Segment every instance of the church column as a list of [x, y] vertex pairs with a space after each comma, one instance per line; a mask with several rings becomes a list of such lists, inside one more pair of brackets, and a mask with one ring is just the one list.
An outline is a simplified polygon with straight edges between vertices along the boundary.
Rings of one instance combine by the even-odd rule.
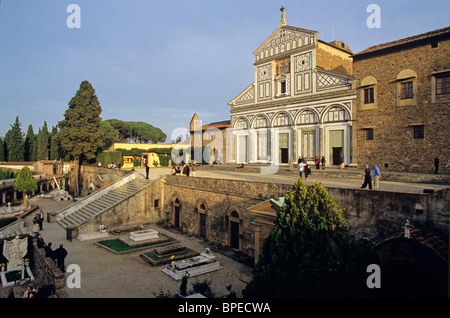
[[319, 127], [319, 158], [323, 158], [321, 157], [324, 156], [324, 129], [322, 124], [320, 124]]

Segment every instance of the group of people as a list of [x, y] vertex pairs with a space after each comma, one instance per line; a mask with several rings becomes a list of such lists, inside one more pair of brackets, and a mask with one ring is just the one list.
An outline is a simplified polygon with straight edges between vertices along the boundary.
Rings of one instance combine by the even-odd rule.
[[33, 230], [32, 230], [36, 237], [36, 241], [38, 248], [43, 248], [45, 251], [45, 256], [51, 258], [57, 265], [61, 270], [64, 274], [65, 270], [64, 260], [67, 255], [67, 250], [64, 249], [63, 244], [60, 244], [59, 248], [55, 250], [52, 249], [52, 243], [50, 242], [46, 244], [42, 236], [39, 232], [43, 230], [44, 213], [41, 209], [39, 214], [38, 212], [33, 219]]
[[181, 167], [172, 166], [171, 175], [175, 175], [179, 174], [183, 176], [189, 176], [191, 175], [195, 177], [196, 175], [196, 173], [197, 167], [195, 162], [191, 163], [185, 163], [182, 170]]
[[37, 213], [33, 219], [33, 227], [32, 232], [36, 234], [36, 236], [38, 232], [43, 230], [44, 213], [42, 209], [41, 209], [39, 213]]
[[52, 250], [52, 243], [50, 242], [46, 244], [42, 236], [38, 235], [36, 242], [38, 248], [43, 248], [45, 252], [45, 257], [48, 257], [52, 259], [56, 264], [59, 269], [64, 273], [65, 273], [65, 258], [67, 257], [68, 253], [66, 249], [64, 247], [62, 243], [59, 246], [56, 250]]
[[[372, 189], [372, 173], [370, 169], [368, 164], [366, 164], [365, 167], [365, 173], [364, 182], [361, 187], [363, 189], [367, 187], [368, 185], [369, 189]], [[373, 164], [374, 170], [373, 169], [374, 185], [374, 189], [377, 190], [379, 189], [379, 185], [381, 177], [381, 175], [380, 170], [377, 164]]]
[[[311, 168], [310, 168], [308, 163], [304, 160], [302, 156], [299, 156], [298, 160], [297, 161], [297, 168], [299, 173], [299, 177], [302, 179], [304, 173], [305, 181], [307, 178], [311, 173]], [[315, 165], [317, 170], [320, 170], [320, 166], [322, 166], [322, 169], [325, 170], [326, 161], [324, 156], [321, 157], [323, 158], [319, 158], [319, 156], [316, 156], [315, 161]], [[294, 159], [291, 155], [291, 157], [289, 161], [290, 167], [290, 171], [294, 171]]]
[[47, 298], [52, 295], [55, 294], [55, 285], [51, 284], [47, 285], [39, 286], [35, 288], [31, 285], [27, 287], [23, 295], [23, 298]]

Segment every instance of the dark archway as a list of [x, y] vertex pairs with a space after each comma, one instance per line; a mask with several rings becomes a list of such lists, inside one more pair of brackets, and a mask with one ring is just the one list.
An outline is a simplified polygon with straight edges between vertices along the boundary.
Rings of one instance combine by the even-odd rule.
[[387, 240], [377, 245], [376, 250], [379, 257], [379, 263], [381, 271], [381, 288], [374, 290], [374, 295], [381, 297], [412, 298], [444, 298], [448, 297], [448, 261], [432, 247], [417, 239], [400, 237]]

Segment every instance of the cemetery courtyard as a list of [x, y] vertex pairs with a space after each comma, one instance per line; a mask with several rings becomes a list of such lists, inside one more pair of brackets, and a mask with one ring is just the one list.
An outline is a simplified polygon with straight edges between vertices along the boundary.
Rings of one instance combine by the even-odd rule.
[[[174, 279], [162, 271], [165, 265], [152, 265], [140, 255], [153, 248], [127, 250], [119, 252], [115, 252], [96, 243], [100, 241], [113, 240], [130, 236], [129, 232], [137, 228], [115, 234], [109, 233], [109, 237], [83, 241], [76, 239], [70, 241], [66, 239], [66, 232], [59, 224], [44, 222], [43, 229], [40, 233], [43, 237], [46, 243], [52, 242], [54, 250], [62, 243], [68, 252], [65, 265], [75, 264], [79, 266], [81, 274], [81, 288], [70, 288], [66, 285], [62, 290], [65, 297], [72, 298], [152, 298], [157, 297], [159, 293], [173, 295], [179, 289], [181, 281]], [[211, 248], [222, 268], [212, 272], [189, 278], [187, 286], [188, 293], [192, 291], [193, 284], [197, 282], [209, 281], [211, 289], [215, 297], [222, 297], [227, 291], [226, 287], [227, 283], [231, 284], [238, 297], [242, 297], [242, 291], [251, 279], [252, 275], [252, 268], [229, 257], [230, 251], [221, 251]], [[232, 170], [228, 171], [205, 167], [205, 169], [197, 171], [197, 177], [244, 179], [251, 181], [294, 183], [298, 176], [295, 170], [291, 172], [286, 169], [276, 174], [264, 175], [254, 172], [244, 173]], [[184, 235], [178, 231], [159, 227], [155, 224], [143, 224], [141, 229], [153, 229], [175, 241], [189, 250], [199, 253], [210, 247], [207, 242], [195, 237]], [[421, 193], [425, 189], [439, 190], [449, 186], [445, 184], [433, 184], [393, 181], [382, 181], [380, 190], [388, 191]], [[328, 186], [357, 188], [361, 186], [362, 177], [334, 178], [324, 175], [320, 176], [313, 169], [313, 173], [305, 183], [310, 185], [317, 180]], [[73, 202], [67, 201], [55, 201], [50, 198], [32, 198], [34, 204], [38, 205], [44, 212], [56, 212]], [[150, 178], [155, 179], [162, 175], [170, 173], [170, 168], [152, 168], [150, 172]], [[25, 225], [31, 229], [33, 215], [28, 215], [25, 220]], [[143, 176], [146, 171], [138, 169], [137, 172]], [[67, 280], [71, 273], [66, 272], [65, 276]]]

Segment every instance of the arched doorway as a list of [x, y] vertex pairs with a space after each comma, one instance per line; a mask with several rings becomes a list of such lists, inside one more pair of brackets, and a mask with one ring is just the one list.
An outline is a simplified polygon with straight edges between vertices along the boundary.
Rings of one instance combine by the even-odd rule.
[[200, 204], [198, 208], [199, 218], [199, 236], [205, 239], [207, 234], [206, 226], [207, 212], [206, 207], [204, 204]]
[[230, 243], [229, 244], [230, 248], [239, 249], [240, 249], [240, 220], [239, 213], [235, 211], [232, 211], [229, 218], [230, 239]]
[[178, 198], [175, 198], [172, 205], [173, 213], [173, 224], [175, 228], [179, 229], [180, 227], [180, 214], [181, 204]]
[[401, 237], [387, 240], [377, 245], [376, 249], [379, 259], [379, 263], [381, 271], [381, 288], [375, 291], [376, 296], [385, 297], [401, 297], [426, 298], [447, 297], [448, 289], [448, 263], [433, 247], [418, 239]]

